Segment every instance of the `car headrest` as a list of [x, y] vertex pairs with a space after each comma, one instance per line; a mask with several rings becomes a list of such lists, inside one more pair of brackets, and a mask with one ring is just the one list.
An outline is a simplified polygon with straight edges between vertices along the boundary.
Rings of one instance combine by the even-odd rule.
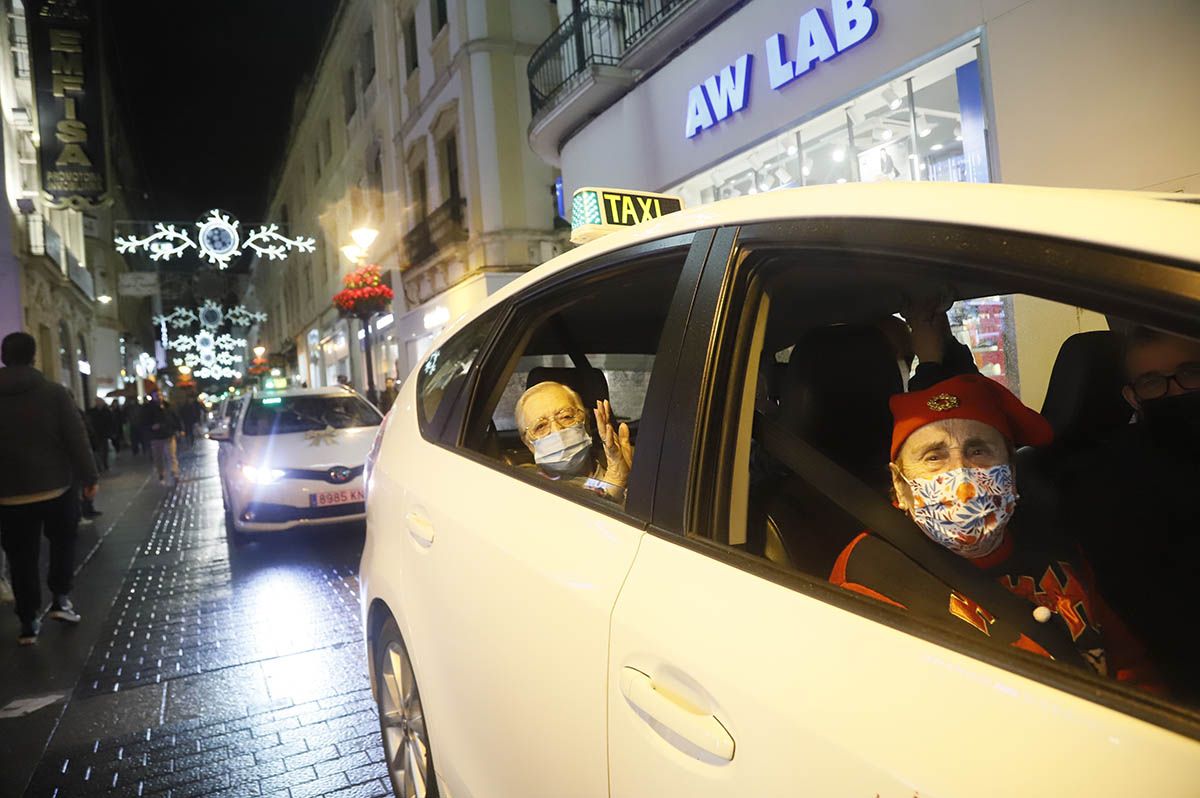
[[847, 324], [816, 328], [805, 333], [794, 347], [781, 388], [780, 419], [794, 432], [830, 458], [876, 487], [886, 484], [892, 426], [889, 398], [903, 389], [895, 353], [883, 332], [871, 325]]
[[610, 398], [607, 380], [602, 370], [596, 368], [552, 367], [535, 367], [530, 370], [526, 384], [526, 389], [543, 382], [555, 382], [568, 386], [580, 394], [586, 409], [593, 409], [598, 400], [606, 400]]
[[1052, 370], [1041, 412], [1053, 427], [1057, 441], [1068, 444], [1090, 441], [1106, 435], [1129, 422], [1132, 411], [1120, 393], [1125, 382], [1122, 365], [1121, 343], [1117, 334], [1110, 331], [1092, 331], [1072, 335], [1063, 342]]

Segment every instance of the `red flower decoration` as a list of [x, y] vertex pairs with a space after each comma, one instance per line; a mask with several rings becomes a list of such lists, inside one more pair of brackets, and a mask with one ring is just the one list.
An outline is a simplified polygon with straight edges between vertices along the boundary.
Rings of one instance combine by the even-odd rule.
[[381, 271], [377, 265], [367, 265], [352, 271], [343, 278], [344, 289], [333, 296], [333, 302], [343, 313], [364, 318], [385, 310], [395, 295], [393, 291], [382, 283]]

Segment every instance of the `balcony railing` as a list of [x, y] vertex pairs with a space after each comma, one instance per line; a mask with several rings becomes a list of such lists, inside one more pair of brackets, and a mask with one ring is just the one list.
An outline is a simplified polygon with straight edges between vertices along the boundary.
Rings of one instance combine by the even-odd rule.
[[625, 5], [626, 23], [625, 49], [632, 47], [669, 19], [675, 12], [689, 4], [691, 0], [642, 0], [638, 2], [630, 2]]
[[626, 48], [625, 31], [625, 3], [608, 0], [585, 0], [575, 12], [568, 16], [531, 56], [527, 72], [530, 82], [532, 109], [534, 114], [554, 102], [555, 97], [573, 84], [575, 78], [595, 65], [616, 66]]
[[404, 236], [404, 243], [409, 266], [415, 265], [425, 260], [449, 244], [467, 239], [467, 232], [464, 221], [465, 198], [453, 197], [432, 212]]

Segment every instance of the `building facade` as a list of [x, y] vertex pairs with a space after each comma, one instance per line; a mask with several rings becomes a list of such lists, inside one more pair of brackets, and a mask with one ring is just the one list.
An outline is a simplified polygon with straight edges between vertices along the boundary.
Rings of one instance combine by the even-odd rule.
[[[807, 185], [882, 180], [945, 180], [1200, 193], [1200, 152], [1191, 133], [1200, 123], [1200, 14], [1194, 1], [1170, 0], [1139, 3], [1113, 0], [836, 0], [716, 2], [712, 0], [559, 0], [560, 25], [531, 58], [529, 75], [534, 114], [528, 139], [544, 160], [560, 168], [566, 193], [590, 184], [677, 193], [688, 207], [739, 195]], [[1055, 353], [1043, 350], [1054, 335], [1018, 341], [1014, 318], [1026, 312], [1044, 314], [1023, 330], [1072, 331], [1101, 327], [1105, 319], [1062, 311], [1057, 319], [1024, 297], [996, 297], [959, 309], [976, 327], [995, 326], [999, 338], [985, 359], [990, 374], [1018, 385], [1018, 366], [1029, 386], [1044, 385]], [[1032, 386], [1021, 397], [1036, 408], [1042, 398]]]
[[[0, 96], [3, 118], [4, 224], [9, 228], [0, 257], [0, 335], [24, 329], [38, 340], [38, 368], [71, 390], [80, 406], [90, 406], [96, 398], [135, 380], [134, 367], [144, 341], [126, 331], [149, 329], [148, 305], [144, 298], [122, 298], [117, 287], [126, 263], [112, 248], [113, 220], [128, 217], [123, 178], [133, 172], [105, 68], [103, 19], [90, 16], [87, 36], [56, 33], [57, 22], [47, 17], [47, 36], [31, 36], [31, 14], [42, 5], [11, 0], [0, 22], [0, 45], [6, 53], [0, 61]], [[99, 183], [77, 183], [89, 194], [102, 187], [94, 202], [74, 203], [69, 186], [47, 185], [46, 176], [65, 181], [70, 168], [86, 163]], [[59, 99], [68, 118], [56, 122], [40, 118], [54, 111], [53, 99]], [[43, 123], [49, 123], [60, 149], [51, 156]], [[34, 75], [37, 64], [45, 63], [46, 74]], [[95, 6], [84, 3], [80, 7], [96, 15]], [[38, 102], [44, 94], [53, 100]]]
[[253, 263], [252, 298], [269, 316], [257, 337], [291, 372], [294, 381], [312, 386], [334, 384], [340, 375], [365, 388], [364, 332], [358, 320], [341, 318], [330, 301], [356, 262], [342, 253], [355, 229], [366, 227], [379, 231], [364, 260], [381, 265], [395, 293], [393, 307], [373, 320], [372, 335], [376, 386], [388, 376], [403, 379], [443, 326], [517, 275], [559, 252], [565, 240], [556, 219], [555, 170], [536, 156], [524, 138], [531, 114], [525, 78], [529, 56], [556, 24], [554, 7], [537, 0], [344, 0], [334, 19], [310, 86], [297, 100], [291, 138], [273, 184], [268, 217], [318, 241], [315, 253], [281, 263]]

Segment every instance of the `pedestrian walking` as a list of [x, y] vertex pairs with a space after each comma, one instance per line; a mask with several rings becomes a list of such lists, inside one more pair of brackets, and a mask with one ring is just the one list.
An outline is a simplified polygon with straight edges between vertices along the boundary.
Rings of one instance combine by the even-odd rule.
[[97, 464], [102, 474], [107, 471], [109, 466], [108, 457], [108, 447], [112, 434], [113, 421], [111, 412], [103, 399], [97, 398], [95, 405], [86, 412], [87, 420], [90, 425], [89, 431], [91, 444], [96, 456]]
[[80, 515], [78, 485], [89, 500], [97, 494], [99, 477], [83, 420], [65, 388], [46, 379], [33, 365], [36, 349], [35, 338], [21, 331], [7, 335], [0, 344], [0, 439], [0, 542], [9, 560], [15, 608], [20, 624], [19, 645], [35, 644], [40, 630], [41, 599], [39, 570], [40, 538], [44, 534], [50, 542], [50, 561], [47, 582], [53, 597], [49, 617], [69, 624], [81, 620], [69, 597], [73, 586], [75, 544]]
[[201, 422], [201, 412], [199, 403], [194, 400], [188, 400], [182, 406], [179, 413], [180, 419], [183, 425], [189, 451], [194, 445], [195, 428]]
[[385, 380], [385, 387], [380, 397], [380, 403], [379, 408], [382, 413], [386, 415], [395, 401], [398, 394], [398, 390], [395, 379], [389, 376]]
[[115, 453], [119, 454], [121, 450], [124, 440], [124, 429], [126, 421], [126, 414], [124, 404], [124, 398], [119, 402], [114, 402], [111, 408], [112, 428], [111, 439]]
[[146, 406], [140, 401], [131, 406], [127, 415], [130, 432], [131, 453], [135, 455], [148, 453], [149, 446], [145, 436], [145, 430], [142, 424], [142, 419]]
[[181, 475], [177, 457], [176, 440], [182, 431], [182, 425], [177, 414], [155, 393], [142, 410], [142, 425], [145, 439], [149, 440], [152, 457], [160, 484], [166, 484], [166, 474], [169, 473], [176, 482]]

